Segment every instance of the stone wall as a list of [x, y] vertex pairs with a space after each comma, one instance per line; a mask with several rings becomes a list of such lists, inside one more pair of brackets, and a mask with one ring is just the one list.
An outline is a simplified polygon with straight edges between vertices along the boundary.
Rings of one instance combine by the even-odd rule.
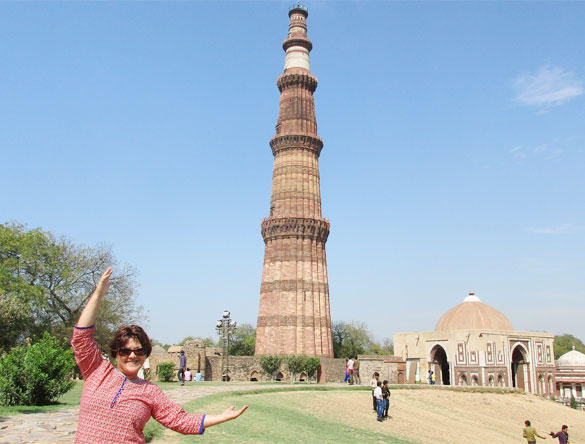
[[[360, 371], [362, 384], [369, 384], [374, 372], [379, 372], [381, 380], [387, 379], [392, 383], [404, 383], [405, 363], [401, 358], [393, 356], [360, 356]], [[195, 375], [198, 370], [202, 373], [206, 381], [222, 381], [222, 374], [223, 356], [214, 354], [210, 355], [202, 344], [198, 344], [193, 341], [189, 341], [181, 348], [173, 349], [178, 350], [183, 349], [187, 358], [187, 365]], [[229, 371], [228, 375], [230, 381], [271, 381], [271, 375], [266, 374], [260, 365], [260, 357], [250, 356], [230, 356], [228, 365]], [[346, 360], [341, 358], [321, 358], [321, 365], [314, 379], [320, 383], [333, 382], [343, 382], [345, 371]], [[179, 354], [175, 352], [169, 353], [161, 349], [155, 349], [150, 357], [151, 371], [151, 380], [158, 380], [156, 376], [156, 366], [163, 362], [171, 362], [175, 364], [175, 374], [172, 380], [177, 381], [176, 373], [179, 365]], [[284, 360], [277, 374], [277, 380], [290, 381], [290, 376]], [[296, 376], [296, 381], [307, 381], [307, 375], [301, 374]]]

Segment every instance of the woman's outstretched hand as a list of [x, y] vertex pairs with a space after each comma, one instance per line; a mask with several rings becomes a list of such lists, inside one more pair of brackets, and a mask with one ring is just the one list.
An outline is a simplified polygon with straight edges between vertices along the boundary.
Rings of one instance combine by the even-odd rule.
[[205, 415], [204, 424], [205, 428], [238, 418], [248, 407], [246, 404], [245, 406], [238, 410], [234, 410], [234, 406], [231, 406], [222, 413], [217, 415], [212, 414]]
[[108, 268], [102, 275], [97, 285], [94, 293], [101, 299], [106, 295], [111, 285], [110, 278], [113, 272], [112, 268]]
[[227, 421], [235, 419], [245, 412], [244, 411], [248, 408], [248, 405], [243, 406], [242, 408], [238, 410], [234, 410], [235, 406], [233, 406], [233, 405], [229, 407], [220, 415], [225, 417], [225, 421]]

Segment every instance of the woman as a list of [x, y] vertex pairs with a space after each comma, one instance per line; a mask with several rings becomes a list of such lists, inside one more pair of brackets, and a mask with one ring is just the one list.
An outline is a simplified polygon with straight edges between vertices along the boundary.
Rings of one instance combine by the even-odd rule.
[[112, 270], [110, 267], [101, 277], [95, 290], [84, 309], [74, 330], [72, 345], [77, 363], [85, 380], [80, 405], [78, 430], [75, 439], [75, 443], [110, 443], [115, 444], [146, 443], [142, 430], [151, 416], [165, 426], [182, 434], [202, 434], [207, 427], [238, 418], [248, 406], [236, 411], [232, 405], [219, 415], [208, 415], [188, 414], [178, 405], [169, 400], [159, 387], [149, 381], [138, 378], [138, 373], [151, 351], [150, 341], [142, 328], [135, 325], [120, 328], [110, 345], [110, 355], [116, 359], [117, 367], [103, 359], [93, 337], [93, 331], [101, 300], [109, 289]]

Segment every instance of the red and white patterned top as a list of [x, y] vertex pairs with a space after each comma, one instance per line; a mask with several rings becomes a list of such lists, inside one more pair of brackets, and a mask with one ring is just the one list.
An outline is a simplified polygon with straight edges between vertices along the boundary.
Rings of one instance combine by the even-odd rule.
[[101, 443], [114, 444], [145, 443], [143, 428], [151, 416], [166, 427], [183, 434], [203, 434], [205, 415], [187, 414], [181, 406], [169, 400], [159, 387], [149, 381], [143, 380], [131, 381], [116, 370], [109, 360], [104, 360], [93, 337], [93, 327], [85, 328], [75, 327], [73, 335], [72, 344], [77, 364], [85, 380], [80, 405], [78, 427], [74, 443], [79, 444]]

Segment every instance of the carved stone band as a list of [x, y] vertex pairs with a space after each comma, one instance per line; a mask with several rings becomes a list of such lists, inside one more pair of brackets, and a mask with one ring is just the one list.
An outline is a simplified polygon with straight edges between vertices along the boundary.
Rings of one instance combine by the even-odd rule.
[[299, 46], [305, 48], [310, 52], [312, 49], [312, 41], [307, 37], [289, 37], [283, 41], [283, 48], [285, 52], [290, 48], [294, 46]]
[[293, 218], [289, 217], [277, 218], [270, 218], [263, 219], [261, 226], [262, 235], [265, 243], [273, 239], [296, 237], [308, 238], [325, 243], [329, 234], [329, 221], [325, 219], [303, 218]]
[[286, 316], [258, 316], [257, 327], [300, 327], [298, 326], [307, 327], [324, 327], [331, 328], [330, 323], [325, 316], [319, 317], [290, 315]]
[[282, 151], [294, 149], [304, 149], [312, 152], [319, 156], [323, 146], [322, 138], [305, 135], [281, 135], [273, 137], [270, 141], [270, 145], [274, 156]]
[[294, 292], [301, 291], [304, 293], [310, 293], [317, 294], [315, 293], [328, 294], [329, 292], [328, 282], [319, 282], [303, 280], [276, 280], [278, 281], [266, 282], [261, 282], [261, 293], [274, 292]]
[[285, 88], [292, 86], [304, 86], [313, 93], [316, 89], [318, 82], [317, 78], [308, 72], [307, 74], [281, 74], [278, 78], [277, 83], [280, 93]]

